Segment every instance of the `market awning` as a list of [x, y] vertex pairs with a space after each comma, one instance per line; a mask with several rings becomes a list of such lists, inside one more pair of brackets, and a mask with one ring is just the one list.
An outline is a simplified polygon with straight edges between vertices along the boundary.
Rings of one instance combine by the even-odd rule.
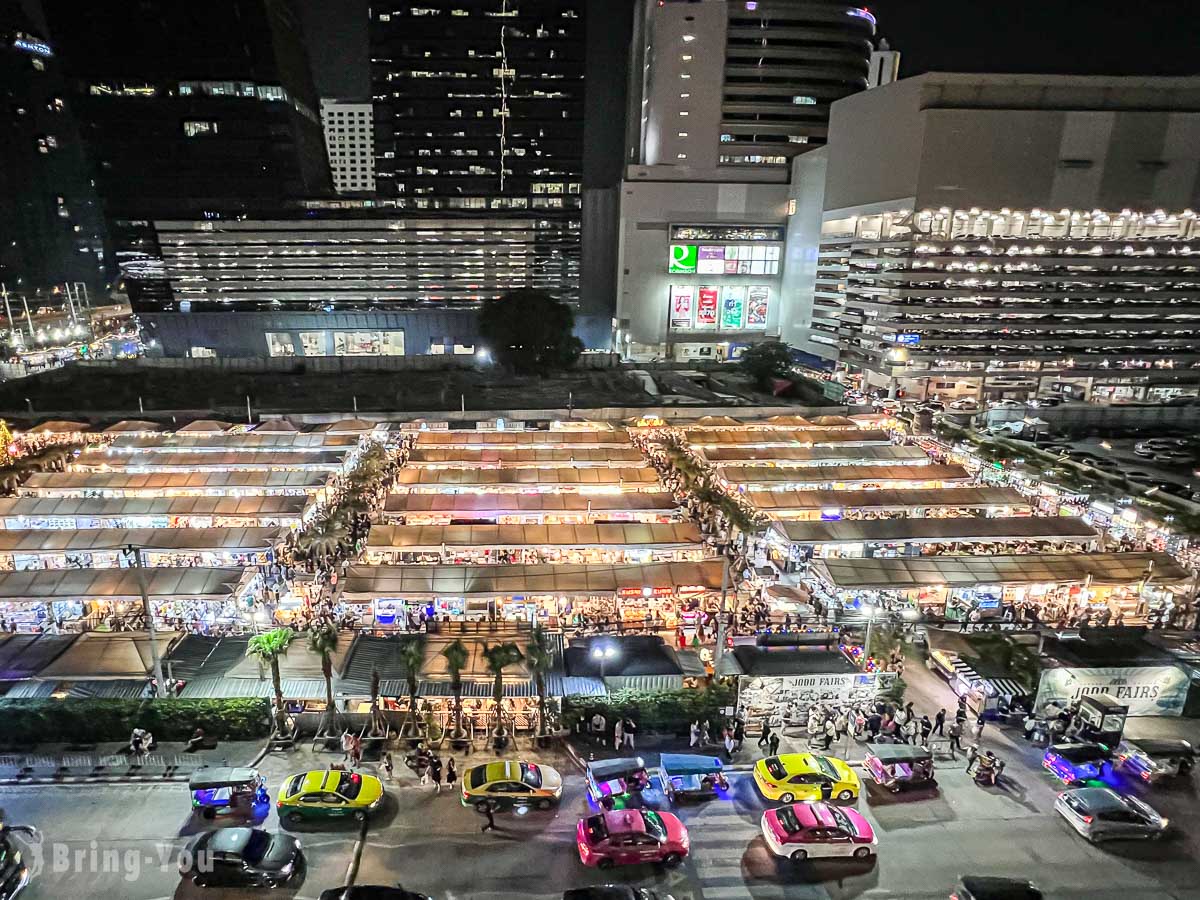
[[931, 463], [929, 455], [919, 447], [904, 445], [870, 445], [861, 447], [843, 446], [832, 446], [759, 448], [751, 447], [709, 447], [701, 450], [703, 457], [715, 465], [721, 466], [756, 461], [800, 464], [807, 463], [829, 464], [840, 460], [848, 464], [856, 464], [860, 459], [881, 464], [900, 463], [925, 465]]
[[[129, 516], [161, 516], [167, 518], [182, 516], [242, 517], [277, 516], [300, 517], [310, 499], [304, 496], [255, 496], [251, 497], [193, 497], [147, 498], [129, 497], [107, 498], [18, 497], [0, 498], [0, 526], [6, 518], [119, 518]], [[69, 523], [63, 523], [63, 527], [75, 527]]]
[[526, 595], [559, 595], [626, 594], [641, 597], [647, 591], [669, 593], [694, 590], [719, 590], [722, 583], [722, 564], [718, 561], [704, 561], [639, 565], [536, 565], [351, 567], [341, 582], [345, 599], [452, 597], [504, 597]]
[[[274, 697], [271, 678], [203, 677], [187, 682], [180, 696], [185, 699], [269, 698]], [[324, 680], [319, 678], [292, 678], [280, 679], [285, 700], [324, 700], [326, 695]]]
[[186, 472], [209, 470], [235, 471], [240, 470], [280, 470], [292, 468], [339, 470], [345, 462], [346, 452], [337, 450], [325, 450], [313, 452], [262, 451], [247, 449], [212, 452], [172, 449], [155, 449], [132, 454], [123, 450], [89, 450], [79, 455], [71, 464], [72, 471], [128, 470]]
[[130, 546], [143, 550], [181, 551], [260, 551], [275, 545], [282, 538], [282, 528], [165, 528], [161, 529], [0, 530], [0, 553], [30, 555], [121, 550]]
[[320, 433], [266, 432], [187, 433], [182, 429], [177, 433], [148, 436], [126, 435], [118, 436], [109, 446], [129, 452], [163, 449], [211, 451], [263, 450], [290, 450], [352, 448], [358, 444], [359, 438], [349, 435], [332, 435]]
[[642, 467], [646, 462], [641, 452], [632, 446], [620, 447], [525, 447], [509, 449], [491, 449], [423, 447], [417, 446], [411, 452], [407, 465], [416, 467], [428, 465], [514, 467], [543, 465], [552, 463], [608, 466], [624, 464], [628, 467]]
[[[131, 569], [61, 569], [57, 570], [0, 571], [0, 600], [38, 602], [61, 600], [90, 600], [94, 599], [141, 600], [141, 595], [136, 571]], [[141, 570], [145, 581], [147, 594], [153, 599], [191, 599], [226, 600], [233, 594], [245, 574], [242, 568], [183, 567], [179, 568], [148, 568]]]
[[773, 523], [772, 528], [790, 543], [806, 545], [847, 543], [903, 543], [1049, 541], [1090, 542], [1099, 539], [1098, 532], [1080, 518], [1042, 516], [998, 518], [974, 517], [944, 518], [913, 518], [839, 521], [833, 522], [785, 520]]
[[649, 485], [659, 483], [654, 468], [625, 468], [591, 467], [581, 468], [436, 469], [402, 469], [397, 474], [396, 484], [414, 486], [536, 485]]
[[138, 491], [165, 492], [185, 490], [211, 491], [234, 490], [249, 492], [256, 490], [281, 490], [290, 489], [315, 492], [324, 486], [329, 476], [328, 472], [251, 472], [155, 473], [93, 472], [33, 473], [20, 488], [21, 494], [49, 495], [84, 491], [133, 492]]
[[685, 432], [686, 441], [697, 447], [733, 446], [808, 446], [850, 444], [891, 444], [891, 438], [885, 431], [878, 429], [863, 429], [855, 427], [824, 429], [759, 429], [755, 430], [741, 429], [690, 429]]
[[417, 552], [462, 547], [501, 547], [660, 548], [686, 548], [699, 546], [701, 539], [698, 527], [690, 523], [663, 524], [621, 523], [550, 525], [527, 524], [475, 525], [372, 526], [368, 540], [368, 549], [393, 549]]
[[577, 431], [554, 430], [549, 431], [423, 431], [418, 433], [416, 443], [418, 448], [435, 447], [521, 447], [542, 446], [587, 447], [628, 446], [631, 442], [629, 436], [625, 431], [599, 431], [595, 430]]
[[194, 421], [180, 428], [176, 433], [181, 434], [222, 434], [232, 427], [229, 423], [222, 422], [217, 420], [207, 419], [203, 419]]
[[104, 429], [103, 433], [112, 435], [154, 432], [164, 432], [167, 428], [157, 423], [144, 420], [123, 420]]
[[255, 429], [255, 433], [295, 433], [300, 430], [285, 418], [273, 418], [260, 423]]
[[1057, 584], [1084, 583], [1090, 578], [1093, 584], [1118, 585], [1132, 584], [1150, 576], [1157, 584], [1182, 582], [1191, 575], [1167, 553], [1131, 552], [1127, 553], [1093, 553], [947, 556], [908, 558], [820, 559], [812, 562], [812, 575], [839, 590], [870, 589], [901, 590], [940, 586], [960, 588], [982, 585]]
[[[152, 667], [152, 653], [149, 635], [143, 632], [99, 633], [89, 632], [82, 635], [62, 653], [36, 673], [36, 678], [43, 681], [129, 679], [145, 678]], [[168, 647], [178, 635], [172, 632], [160, 633], [155, 637], [160, 653], [165, 654]]]
[[[614, 494], [584, 495], [573, 493], [523, 493], [501, 494], [494, 493], [430, 494], [398, 493], [388, 495], [384, 512], [393, 515], [424, 513], [442, 513], [453, 515], [487, 517], [526, 513], [582, 513], [650, 511], [668, 511], [678, 508], [675, 499], [665, 490]], [[4, 500], [0, 498], [0, 515], [3, 514]]]
[[66, 420], [51, 420], [42, 423], [30, 429], [25, 433], [38, 435], [45, 434], [68, 434], [85, 432], [90, 430], [91, 426], [85, 423]]
[[0, 634], [0, 680], [13, 680], [29, 678], [34, 675], [68, 648], [81, 635], [75, 634], [63, 635], [41, 634]]
[[733, 485], [780, 484], [888, 483], [893, 482], [968, 482], [973, 477], [960, 465], [930, 464], [919, 466], [906, 465], [894, 466], [835, 466], [778, 468], [730, 466], [720, 469], [720, 476]]
[[845, 510], [893, 510], [904, 511], [921, 508], [960, 508], [981, 509], [1001, 507], [1029, 507], [1030, 501], [1013, 488], [987, 487], [948, 487], [936, 488], [860, 490], [750, 491], [744, 495], [756, 508], [768, 513], [805, 512], [828, 509], [839, 515]]
[[318, 433], [341, 434], [364, 434], [372, 431], [379, 427], [379, 423], [357, 418], [349, 418], [318, 426], [313, 430]]

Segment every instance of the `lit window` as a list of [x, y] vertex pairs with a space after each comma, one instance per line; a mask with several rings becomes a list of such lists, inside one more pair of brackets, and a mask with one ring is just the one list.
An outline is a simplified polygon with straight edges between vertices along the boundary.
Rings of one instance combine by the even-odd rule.
[[680, 116], [688, 116], [689, 112], [685, 110], [682, 110], [678, 112]]
[[687, 138], [689, 133], [685, 131], [681, 131], [676, 134], [680, 138]]
[[680, 78], [683, 79], [690, 79], [691, 75], [688, 73], [681, 73]]
[[731, 142], [735, 139], [732, 134], [720, 134], [720, 142]]
[[796, 143], [804, 144], [808, 143], [808, 137], [806, 136], [790, 135], [788, 138], [789, 142]]
[[680, 93], [680, 98], [683, 99], [689, 99], [690, 97], [690, 93]]
[[677, 159], [687, 159], [687, 154], [685, 153], [681, 153], [677, 154]]
[[185, 136], [192, 137], [215, 134], [218, 133], [218, 123], [214, 121], [204, 120], [187, 120], [183, 122], [183, 129]]
[[817, 101], [814, 97], [801, 95], [797, 95], [792, 98], [793, 105], [815, 105]]
[[695, 35], [689, 34], [684, 34], [683, 37], [683, 42], [688, 43], [695, 41]]
[[693, 60], [693, 56], [688, 54], [684, 54], [681, 58], [683, 62], [689, 62]]

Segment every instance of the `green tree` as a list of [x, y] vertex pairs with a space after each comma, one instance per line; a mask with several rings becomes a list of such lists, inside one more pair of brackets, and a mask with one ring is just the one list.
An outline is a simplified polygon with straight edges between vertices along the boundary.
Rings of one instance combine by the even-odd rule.
[[524, 656], [518, 646], [510, 641], [490, 646], [484, 641], [482, 654], [486, 661], [488, 670], [494, 675], [493, 695], [494, 707], [493, 713], [495, 725], [493, 734], [498, 738], [502, 738], [505, 733], [503, 723], [501, 706], [503, 698], [503, 673], [504, 669], [523, 660]]
[[270, 669], [275, 700], [276, 733], [281, 736], [287, 733], [286, 718], [279, 666], [279, 659], [285, 655], [296, 634], [291, 628], [281, 627], [270, 631], [254, 635], [247, 644], [246, 656], [256, 657], [261, 661], [267, 663]]
[[318, 728], [318, 735], [335, 733], [338, 718], [332, 685], [333, 669], [333, 656], [338, 646], [338, 632], [332, 625], [326, 624], [308, 631], [308, 646], [311, 651], [320, 656], [326, 694], [326, 711], [322, 719], [321, 727]]
[[442, 655], [446, 660], [447, 667], [449, 674], [454, 706], [454, 725], [452, 733], [452, 737], [460, 737], [465, 733], [462, 724], [462, 679], [461, 674], [468, 664], [470, 656], [469, 650], [461, 639], [457, 639], [441, 651]]
[[409, 693], [409, 710], [405, 723], [411, 722], [412, 733], [416, 734], [419, 728], [419, 720], [417, 714], [417, 699], [420, 673], [424, 662], [424, 639], [420, 636], [409, 636], [402, 639], [397, 651], [398, 659], [405, 673], [405, 677]]
[[573, 334], [575, 316], [567, 305], [557, 301], [544, 291], [533, 289], [518, 289], [485, 304], [479, 316], [479, 329], [483, 344], [497, 360], [517, 372], [545, 375], [552, 371], [569, 368], [583, 352], [582, 342]]
[[740, 369], [755, 380], [759, 386], [765, 388], [769, 386], [769, 380], [773, 377], [784, 377], [790, 375], [792, 366], [791, 347], [781, 342], [762, 342], [753, 344], [745, 350], [738, 362]]
[[539, 734], [544, 735], [548, 732], [548, 715], [546, 699], [546, 676], [553, 666], [554, 656], [554, 646], [549, 634], [539, 625], [533, 628], [525, 650], [530, 669], [534, 675], [539, 705]]

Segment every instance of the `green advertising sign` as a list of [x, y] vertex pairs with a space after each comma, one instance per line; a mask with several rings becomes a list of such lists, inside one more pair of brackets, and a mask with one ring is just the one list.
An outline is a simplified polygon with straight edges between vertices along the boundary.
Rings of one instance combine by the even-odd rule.
[[694, 245], [682, 245], [672, 244], [670, 248], [669, 273], [696, 273], [697, 269], [698, 247]]

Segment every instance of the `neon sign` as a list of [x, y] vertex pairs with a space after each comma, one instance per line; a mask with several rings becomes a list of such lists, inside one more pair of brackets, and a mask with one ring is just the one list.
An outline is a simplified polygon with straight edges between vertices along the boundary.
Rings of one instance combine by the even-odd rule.
[[53, 52], [50, 46], [43, 42], [24, 37], [18, 37], [14, 39], [12, 46], [15, 48], [44, 57], [49, 57], [53, 56]]
[[848, 10], [846, 14], [865, 19], [871, 22], [873, 26], [877, 26], [877, 19], [865, 8], [853, 8]]

